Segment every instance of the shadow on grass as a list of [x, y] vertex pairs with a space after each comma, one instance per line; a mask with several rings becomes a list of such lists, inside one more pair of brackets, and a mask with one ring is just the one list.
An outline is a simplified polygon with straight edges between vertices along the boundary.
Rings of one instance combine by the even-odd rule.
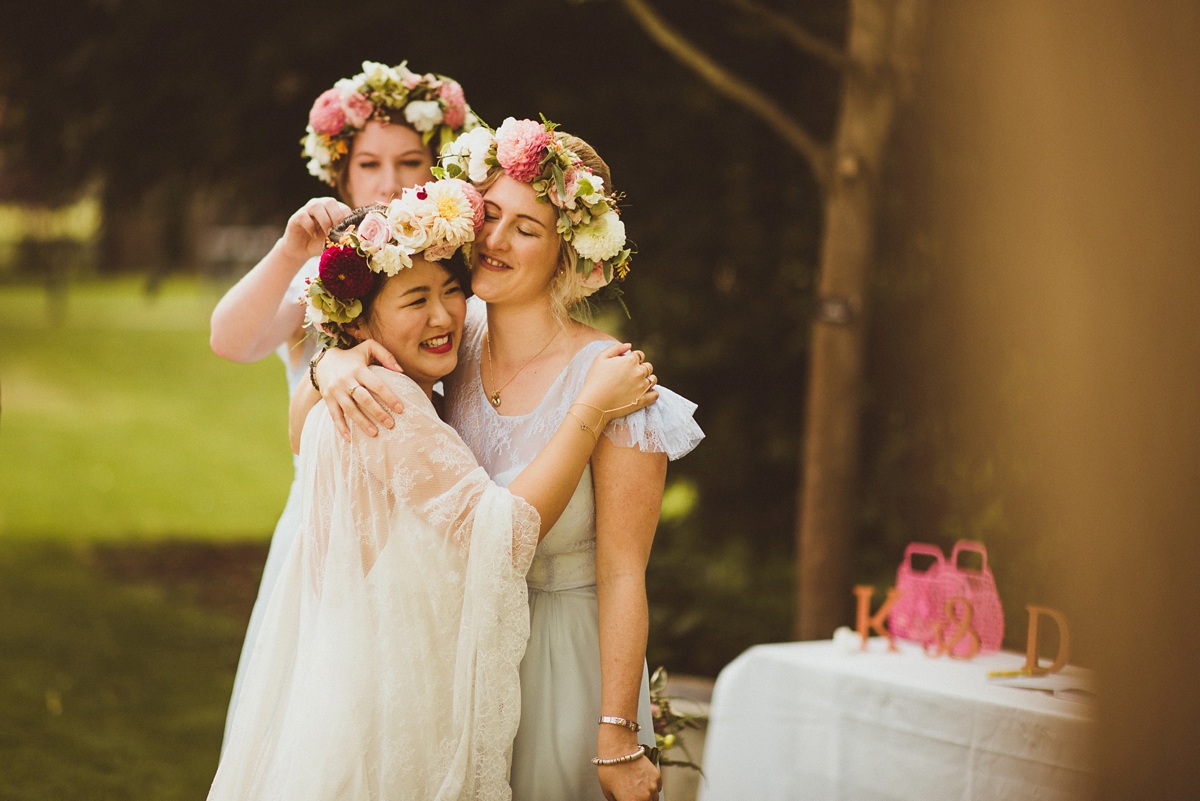
[[221, 545], [180, 542], [90, 548], [59, 543], [0, 540], [0, 765], [0, 797], [16, 801], [62, 799], [199, 799], [205, 796], [217, 763], [227, 703], [242, 639], [265, 557], [266, 545]]

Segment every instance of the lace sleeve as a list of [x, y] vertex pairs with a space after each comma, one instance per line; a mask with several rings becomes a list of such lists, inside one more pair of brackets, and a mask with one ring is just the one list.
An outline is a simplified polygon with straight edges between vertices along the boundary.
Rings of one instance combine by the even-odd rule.
[[[406, 408], [394, 416], [395, 424], [392, 429], [381, 429], [377, 437], [369, 437], [353, 427], [350, 451], [358, 473], [377, 488], [372, 495], [407, 508], [452, 540], [464, 545], [469, 541], [476, 510], [484, 493], [496, 487], [459, 435], [438, 417], [436, 411], [421, 389], [409, 377], [378, 367], [372, 368], [397, 395]], [[540, 517], [537, 510], [520, 497], [511, 496], [514, 564], [529, 563], [540, 529]], [[359, 506], [375, 507], [379, 500], [364, 500]]]
[[637, 447], [644, 452], [664, 452], [672, 460], [679, 459], [695, 448], [705, 435], [693, 418], [697, 405], [667, 388], [658, 386], [659, 399], [650, 406], [609, 423], [604, 432], [612, 442], [620, 447]]

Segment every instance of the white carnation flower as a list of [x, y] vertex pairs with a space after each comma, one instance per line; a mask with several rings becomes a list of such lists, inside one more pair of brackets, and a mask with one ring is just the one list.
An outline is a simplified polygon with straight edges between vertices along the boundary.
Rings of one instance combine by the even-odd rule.
[[433, 130], [442, 123], [444, 116], [440, 103], [436, 101], [414, 101], [407, 104], [404, 113], [406, 119], [417, 131], [422, 133]]
[[[590, 206], [595, 204], [604, 200], [603, 189], [604, 183], [602, 177], [593, 173], [580, 174], [579, 180], [579, 185], [576, 192], [576, 196], [583, 200], [585, 204]], [[585, 184], [591, 187], [590, 194], [584, 187]]]
[[577, 253], [583, 259], [593, 261], [605, 261], [614, 257], [623, 249], [626, 240], [625, 225], [613, 210], [608, 210], [593, 219], [590, 223], [577, 229], [571, 242]]
[[363, 61], [363, 77], [368, 85], [376, 89], [382, 89], [390, 84], [399, 83], [400, 79], [399, 73], [388, 65], [376, 62]]
[[461, 142], [468, 155], [468, 163], [466, 171], [470, 180], [477, 183], [486, 180], [489, 169], [486, 161], [495, 142], [493, 135], [486, 127], [479, 126], [460, 136], [457, 141]]
[[370, 266], [377, 272], [381, 272], [389, 276], [395, 276], [401, 269], [412, 267], [412, 261], [408, 253], [398, 245], [387, 245], [377, 253], [370, 257]]
[[307, 166], [309, 174], [327, 183], [333, 184], [333, 177], [330, 171], [315, 158], [308, 160]]
[[330, 322], [330, 317], [310, 300], [306, 302], [305, 326], [312, 327], [325, 324]]

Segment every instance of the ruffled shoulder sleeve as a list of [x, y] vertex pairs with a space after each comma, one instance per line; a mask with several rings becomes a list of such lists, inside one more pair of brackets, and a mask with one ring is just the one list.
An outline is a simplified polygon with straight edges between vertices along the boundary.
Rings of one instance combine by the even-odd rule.
[[676, 460], [692, 451], [704, 437], [704, 433], [694, 419], [696, 404], [663, 386], [658, 386], [659, 399], [650, 406], [609, 423], [603, 432], [618, 447], [637, 447], [644, 452], [665, 452], [670, 460]]

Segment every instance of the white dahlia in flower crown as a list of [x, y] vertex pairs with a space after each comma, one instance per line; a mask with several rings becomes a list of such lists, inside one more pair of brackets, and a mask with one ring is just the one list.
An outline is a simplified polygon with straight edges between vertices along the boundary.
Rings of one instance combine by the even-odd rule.
[[408, 124], [422, 134], [422, 141], [427, 144], [437, 135], [439, 148], [445, 147], [461, 134], [479, 127], [480, 121], [466, 102], [461, 86], [448, 77], [429, 73], [421, 75], [411, 72], [404, 62], [394, 67], [366, 60], [363, 64], [363, 72], [351, 78], [341, 80], [317, 98], [310, 112], [306, 135], [301, 141], [310, 173], [330, 185], [334, 185], [339, 160], [348, 154], [353, 137], [372, 119]]
[[441, 148], [440, 166], [433, 173], [443, 179], [459, 178], [479, 183], [502, 171], [506, 176], [533, 186], [538, 201], [551, 203], [558, 211], [557, 231], [574, 249], [578, 257], [576, 269], [581, 285], [592, 291], [608, 285], [618, 297], [620, 293], [611, 282], [625, 280], [633, 251], [627, 244], [625, 227], [619, 216], [616, 196], [606, 192], [602, 178], [591, 170], [555, 137], [556, 124], [549, 121], [517, 120], [509, 117], [494, 133], [483, 124]]
[[414, 257], [418, 255], [430, 261], [445, 259], [473, 240], [483, 224], [483, 199], [472, 184], [456, 179], [444, 179], [406, 190], [386, 207], [376, 207], [362, 215], [361, 220], [330, 240], [320, 259], [317, 278], [307, 279], [307, 289], [300, 302], [306, 305], [305, 325], [310, 327], [323, 347], [352, 346], [357, 342], [348, 328], [363, 312], [362, 300], [378, 286], [379, 276], [395, 276], [400, 270], [412, 267]]

